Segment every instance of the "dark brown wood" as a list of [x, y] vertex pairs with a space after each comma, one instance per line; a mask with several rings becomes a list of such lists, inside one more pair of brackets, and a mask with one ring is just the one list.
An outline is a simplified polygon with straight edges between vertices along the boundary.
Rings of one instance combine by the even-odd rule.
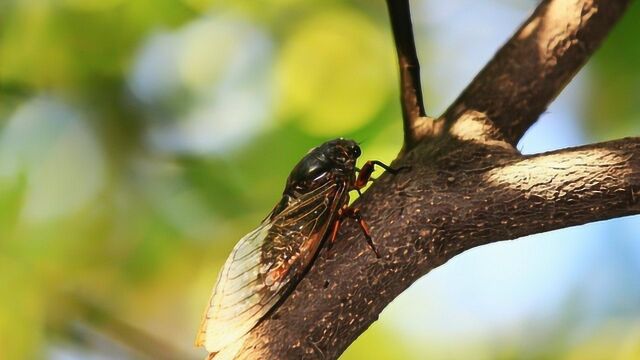
[[432, 121], [425, 117], [425, 113], [420, 76], [420, 70], [419, 61], [417, 56], [410, 11], [409, 0], [386, 0], [398, 59], [400, 82], [400, 97], [402, 110], [404, 129], [404, 137], [405, 147], [411, 147], [420, 140], [423, 123]]
[[492, 121], [502, 137], [514, 146], [525, 132], [538, 118], [595, 51], [617, 21], [622, 16], [630, 2], [629, 0], [548, 0], [542, 2], [531, 16], [474, 79], [443, 115], [449, 127], [466, 112], [473, 111], [482, 113]]

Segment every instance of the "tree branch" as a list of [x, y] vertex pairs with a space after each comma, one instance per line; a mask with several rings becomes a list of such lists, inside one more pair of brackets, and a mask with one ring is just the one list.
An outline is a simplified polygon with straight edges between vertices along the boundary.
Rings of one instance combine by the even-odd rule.
[[[323, 248], [309, 271], [296, 288], [279, 306], [246, 336], [237, 353], [238, 359], [335, 359], [370, 325], [393, 299], [420, 277], [462, 252], [477, 246], [527, 235], [622, 216], [640, 213], [640, 137], [522, 157], [512, 146], [584, 63], [622, 13], [628, 1], [608, 0], [544, 1], [528, 21], [502, 49], [443, 116], [447, 126], [443, 127], [423, 116], [418, 71], [406, 0], [388, 1], [401, 68], [402, 97], [406, 141], [404, 150], [393, 166], [410, 165], [412, 170], [394, 175], [384, 174], [355, 203], [370, 226], [374, 241], [383, 258], [377, 259], [367, 246], [357, 225], [349, 223], [342, 227], [336, 243], [330, 252]], [[417, 141], [426, 136], [420, 129], [434, 129], [430, 141]]]
[[489, 147], [469, 142], [453, 143], [443, 150], [442, 144], [421, 146], [408, 155], [414, 167], [410, 172], [391, 176], [385, 175], [370, 188], [357, 203], [370, 225], [376, 245], [382, 254], [381, 260], [372, 255], [356, 225], [350, 224], [341, 232], [339, 240], [330, 252], [322, 251], [309, 272], [293, 292], [276, 311], [251, 332], [239, 358], [318, 359], [335, 359], [373, 322], [388, 303], [420, 277], [458, 254], [475, 246], [561, 228], [627, 215], [640, 213], [640, 137], [524, 157], [498, 147]]
[[432, 121], [431, 119], [426, 118], [421, 87], [419, 61], [417, 56], [410, 14], [409, 0], [386, 0], [398, 59], [400, 82], [401, 103], [403, 116], [405, 147], [412, 147], [424, 134]]
[[514, 146], [525, 132], [538, 118], [598, 47], [613, 26], [622, 15], [629, 4], [629, 0], [547, 0], [542, 2], [531, 16], [483, 69], [449, 108], [443, 116], [448, 127], [452, 126], [463, 113], [473, 111], [482, 113], [492, 121], [502, 138]]

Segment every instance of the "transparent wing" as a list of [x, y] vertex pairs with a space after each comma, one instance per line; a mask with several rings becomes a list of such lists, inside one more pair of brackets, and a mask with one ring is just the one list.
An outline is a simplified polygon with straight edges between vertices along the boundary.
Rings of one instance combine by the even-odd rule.
[[328, 183], [311, 192], [300, 197], [272, 218], [268, 218], [257, 228], [241, 239], [231, 252], [220, 273], [208, 306], [205, 312], [196, 341], [196, 346], [203, 346], [210, 352], [218, 352], [224, 347], [240, 338], [252, 329], [273, 307], [287, 290], [297, 283], [311, 263], [328, 228], [339, 207], [349, 199], [344, 184]]
[[[205, 312], [196, 342], [196, 346], [205, 346], [209, 352], [218, 352], [226, 345], [241, 337], [255, 325], [251, 318], [260, 315], [260, 301], [264, 296], [264, 287], [260, 271], [261, 247], [272, 226], [271, 222], [264, 222], [256, 229], [242, 238], [234, 248], [225, 263], [219, 275], [208, 306]], [[269, 306], [268, 300], [264, 307]]]

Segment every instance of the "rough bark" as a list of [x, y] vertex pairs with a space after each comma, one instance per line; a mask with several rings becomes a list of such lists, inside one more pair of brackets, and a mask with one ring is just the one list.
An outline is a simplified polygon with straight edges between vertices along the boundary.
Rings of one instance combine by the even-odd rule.
[[240, 358], [281, 359], [335, 359], [378, 317], [378, 315], [390, 302], [417, 279], [461, 252], [483, 244], [512, 239], [531, 234], [632, 214], [640, 213], [640, 138], [630, 138], [617, 141], [525, 157], [501, 147], [493, 147], [449, 140], [449, 145], [425, 144], [413, 150], [401, 164], [413, 163], [413, 171], [385, 177], [364, 194], [359, 204], [369, 223], [382, 258], [378, 260], [370, 251], [356, 226], [346, 227], [331, 252], [323, 251], [310, 271], [293, 293], [275, 312], [252, 332]]
[[[631, 138], [524, 157], [513, 146], [584, 63], [628, 5], [626, 0], [550, 0], [543, 3], [439, 120], [405, 115], [405, 130], [415, 131], [394, 166], [409, 165], [412, 170], [394, 175], [385, 174], [355, 203], [367, 220], [382, 258], [376, 259], [355, 224], [346, 223], [331, 251], [323, 249], [306, 276], [276, 310], [251, 331], [238, 355], [239, 359], [335, 359], [370, 325], [393, 299], [420, 277], [463, 251], [485, 244], [616, 217], [640, 213], [640, 138]], [[420, 84], [402, 65], [402, 47], [412, 43], [404, 28], [405, 34], [396, 36], [401, 68], [403, 108], [414, 109]], [[409, 22], [406, 0], [388, 0], [394, 32], [401, 31], [402, 18]], [[417, 117], [422, 125], [411, 124]]]

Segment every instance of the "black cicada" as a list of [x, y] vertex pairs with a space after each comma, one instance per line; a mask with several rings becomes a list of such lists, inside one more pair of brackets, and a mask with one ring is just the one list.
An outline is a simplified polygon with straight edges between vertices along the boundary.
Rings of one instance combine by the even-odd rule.
[[379, 254], [372, 243], [367, 225], [361, 218], [357, 210], [349, 207], [349, 191], [362, 189], [370, 179], [375, 164], [392, 172], [396, 172], [379, 161], [368, 161], [361, 170], [356, 168], [356, 159], [362, 154], [358, 144], [352, 140], [335, 139], [313, 149], [294, 167], [287, 180], [282, 199], [262, 223], [239, 241], [226, 261], [220, 274], [205, 312], [196, 341], [196, 346], [203, 346], [211, 353], [216, 353], [240, 340], [247, 333], [295, 286], [311, 264], [325, 237], [333, 244], [341, 223], [347, 216], [358, 221], [370, 246], [379, 258]]

